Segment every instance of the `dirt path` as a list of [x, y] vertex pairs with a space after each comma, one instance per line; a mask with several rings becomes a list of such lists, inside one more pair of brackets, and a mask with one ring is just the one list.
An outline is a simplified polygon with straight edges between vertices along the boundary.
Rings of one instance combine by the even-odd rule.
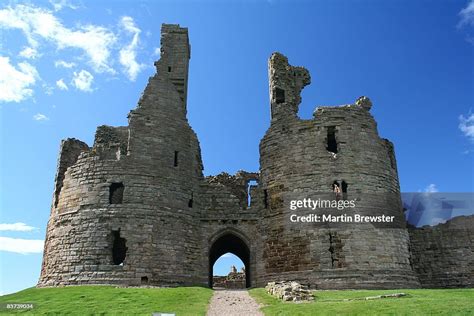
[[206, 316], [223, 316], [221, 315], [230, 316], [264, 316], [259, 310], [259, 306], [254, 299], [250, 296], [246, 290], [229, 290], [219, 289], [215, 290]]

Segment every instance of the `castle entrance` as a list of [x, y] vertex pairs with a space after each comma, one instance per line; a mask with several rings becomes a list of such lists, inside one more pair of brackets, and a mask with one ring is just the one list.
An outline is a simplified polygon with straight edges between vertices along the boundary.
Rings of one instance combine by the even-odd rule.
[[244, 265], [245, 269], [245, 285], [247, 288], [251, 286], [250, 281], [250, 250], [246, 242], [234, 232], [226, 232], [213, 241], [210, 247], [209, 254], [209, 287], [212, 288], [213, 286], [213, 269], [214, 265], [218, 258], [227, 253], [231, 253], [235, 255], [241, 259]]

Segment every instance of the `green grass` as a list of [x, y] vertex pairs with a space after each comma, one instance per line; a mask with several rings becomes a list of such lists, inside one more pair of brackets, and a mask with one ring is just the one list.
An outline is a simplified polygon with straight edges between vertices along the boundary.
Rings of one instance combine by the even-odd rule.
[[[78, 287], [48, 288], [31, 288], [12, 294], [0, 297], [0, 305], [7, 303], [34, 303], [36, 307], [32, 310], [15, 311], [2, 309], [0, 313], [26, 313], [38, 315], [150, 315], [154, 312], [166, 312], [178, 315], [205, 315], [212, 293], [211, 289], [196, 287], [168, 288], [117, 288], [110, 286], [82, 286]], [[331, 291], [315, 291], [315, 302], [297, 304], [293, 303], [283, 302], [267, 294], [264, 289], [259, 288], [248, 291], [260, 303], [266, 305], [261, 309], [267, 315], [446, 315], [474, 315], [474, 289], [460, 289], [438, 290], [425, 289], [417, 290], [383, 290]], [[408, 293], [408, 297], [396, 298], [390, 298], [368, 301], [342, 301], [345, 300], [398, 292]]]
[[35, 303], [35, 308], [29, 311], [25, 310], [14, 312], [18, 313], [27, 313], [37, 315], [144, 315], [150, 315], [154, 312], [171, 313], [178, 315], [205, 315], [212, 293], [211, 289], [196, 287], [166, 288], [118, 288], [110, 286], [72, 286], [74, 287], [51, 288], [31, 288], [12, 294], [0, 297], [0, 305], [3, 305], [0, 313], [14, 313], [13, 311], [4, 309], [5, 303]]
[[[441, 290], [435, 289], [385, 290], [355, 290], [333, 291], [315, 291], [315, 301], [308, 303], [303, 303], [297, 304], [293, 303], [283, 302], [271, 296], [264, 289], [258, 288], [249, 291], [251, 296], [264, 306], [261, 310], [267, 315], [388, 315], [474, 315], [474, 289], [445, 289]], [[363, 300], [359, 301], [341, 301], [344, 299], [365, 298], [363, 297], [402, 292], [409, 295], [401, 298], [389, 298], [367, 301]]]

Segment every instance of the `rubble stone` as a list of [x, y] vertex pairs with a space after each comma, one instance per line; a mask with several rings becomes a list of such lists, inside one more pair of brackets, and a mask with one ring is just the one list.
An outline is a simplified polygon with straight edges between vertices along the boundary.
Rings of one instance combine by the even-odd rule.
[[307, 287], [302, 285], [297, 282], [290, 282], [269, 282], [265, 288], [268, 293], [284, 301], [291, 301], [295, 302], [304, 301], [310, 301], [315, 299], [311, 292]]

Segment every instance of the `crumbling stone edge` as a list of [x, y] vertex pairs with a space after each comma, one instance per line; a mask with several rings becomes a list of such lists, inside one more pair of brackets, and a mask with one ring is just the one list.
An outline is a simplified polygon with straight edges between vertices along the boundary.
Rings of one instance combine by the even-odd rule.
[[310, 301], [314, 300], [314, 296], [312, 295], [312, 291], [308, 290], [307, 286], [301, 285], [300, 283], [293, 281], [282, 281], [280, 282], [269, 282], [265, 288], [268, 293], [284, 301], [291, 301], [295, 302]]
[[[269, 282], [265, 288], [268, 293], [284, 301], [300, 302], [307, 301], [312, 301], [316, 299], [313, 295], [313, 291], [309, 290], [306, 286], [294, 281], [281, 281], [279, 282]], [[372, 300], [388, 298], [397, 298], [406, 297], [408, 294], [401, 292], [397, 293], [384, 294], [380, 295], [357, 298], [334, 300], [335, 301], [349, 301], [368, 300]]]

